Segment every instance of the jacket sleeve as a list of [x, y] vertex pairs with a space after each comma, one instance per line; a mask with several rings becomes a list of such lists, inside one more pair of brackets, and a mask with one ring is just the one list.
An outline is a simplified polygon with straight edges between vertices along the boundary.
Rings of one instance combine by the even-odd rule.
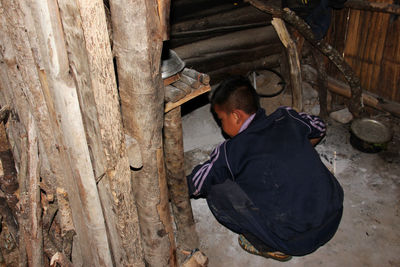
[[226, 163], [226, 150], [225, 148], [227, 140], [217, 146], [210, 155], [210, 159], [202, 164], [196, 166], [193, 170], [191, 174], [186, 177], [188, 185], [189, 191], [190, 196], [195, 198], [202, 197], [206, 197], [208, 192], [213, 184], [221, 183], [227, 179], [230, 175], [229, 169]]
[[289, 107], [285, 107], [286, 111], [288, 112], [291, 117], [297, 120], [301, 123], [306, 125], [309, 129], [308, 137], [309, 139], [318, 138], [325, 136], [326, 132], [326, 126], [324, 122], [320, 117], [313, 115], [312, 115], [305, 113], [298, 113], [293, 109]]

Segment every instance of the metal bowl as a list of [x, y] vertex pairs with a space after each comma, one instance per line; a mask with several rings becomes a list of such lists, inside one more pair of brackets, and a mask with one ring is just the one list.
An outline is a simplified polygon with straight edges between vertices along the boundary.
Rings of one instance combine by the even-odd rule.
[[360, 118], [362, 119], [357, 119], [352, 122], [350, 131], [351, 131], [350, 143], [357, 149], [363, 152], [371, 153], [375, 153], [386, 149], [389, 142], [392, 138], [392, 133], [390, 129], [385, 125], [381, 122], [377, 120], [368, 118]]
[[162, 79], [164, 79], [170, 77], [181, 71], [185, 66], [185, 64], [173, 50], [169, 50], [168, 53], [167, 57], [164, 61], [163, 59], [161, 65], [161, 69]]

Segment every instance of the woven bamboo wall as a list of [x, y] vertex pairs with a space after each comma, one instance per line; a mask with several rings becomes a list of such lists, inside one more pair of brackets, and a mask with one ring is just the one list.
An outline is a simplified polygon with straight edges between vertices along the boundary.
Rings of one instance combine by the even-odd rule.
[[[339, 11], [335, 11], [332, 20], [331, 28], [327, 38], [330, 43], [339, 51], [343, 53], [346, 61], [351, 65], [360, 79], [362, 88], [383, 98], [397, 102], [400, 102], [400, 20], [399, 16], [377, 12], [363, 11], [345, 8]], [[331, 66], [329, 69], [330, 74], [334, 76], [339, 76], [338, 72]], [[384, 2], [393, 3], [391, 0], [374, 0], [377, 2]]]

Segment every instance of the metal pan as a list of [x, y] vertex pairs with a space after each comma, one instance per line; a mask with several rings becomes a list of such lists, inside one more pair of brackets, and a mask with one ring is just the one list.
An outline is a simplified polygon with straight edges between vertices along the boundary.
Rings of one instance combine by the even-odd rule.
[[352, 122], [350, 129], [351, 134], [350, 138], [350, 142], [353, 147], [363, 152], [370, 153], [376, 153], [383, 150], [387, 149], [388, 144], [392, 138], [392, 133], [390, 129], [385, 125], [381, 122], [377, 120], [368, 118], [360, 118], [362, 119], [357, 119]]

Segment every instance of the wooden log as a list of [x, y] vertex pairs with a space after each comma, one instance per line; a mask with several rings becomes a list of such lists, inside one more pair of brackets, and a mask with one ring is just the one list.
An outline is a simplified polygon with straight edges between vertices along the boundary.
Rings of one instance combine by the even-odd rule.
[[302, 97], [302, 83], [300, 63], [296, 45], [293, 40], [292, 40], [283, 20], [277, 18], [272, 19], [272, 24], [277, 32], [280, 39], [283, 44], [286, 48], [288, 56], [290, 72], [290, 77], [292, 90], [293, 108], [300, 112], [303, 108]]
[[181, 81], [182, 80], [179, 80], [171, 84], [173, 86], [183, 91], [187, 94], [191, 93], [192, 91], [192, 89], [190, 85]]
[[171, 85], [169, 85], [165, 87], [165, 102], [176, 102], [188, 94], [186, 92], [175, 87]]
[[344, 5], [346, 8], [362, 10], [377, 12], [387, 13], [395, 15], [400, 15], [400, 5], [398, 4], [391, 3], [375, 2], [366, 1], [354, 0], [348, 0]]
[[[27, 172], [28, 164], [27, 160], [28, 156], [27, 149], [27, 136], [25, 133], [21, 138], [21, 143], [25, 144], [21, 148], [21, 163], [19, 167], [18, 177], [20, 188], [19, 202], [21, 206], [27, 206], [28, 199], [27, 196]], [[28, 216], [27, 209], [23, 209], [20, 213], [18, 217], [19, 233], [18, 239], [19, 247], [19, 257], [21, 266], [28, 266], [27, 246], [27, 242], [29, 242], [29, 234], [30, 236], [29, 230], [26, 219]]]
[[[160, 70], [162, 46], [162, 35], [160, 31], [160, 19], [157, 12], [157, 2], [153, 0], [149, 1], [139, 0], [132, 1], [130, 0], [110, 1], [113, 28], [114, 32], [114, 52], [117, 64], [122, 113], [126, 133], [138, 141], [142, 155], [143, 167], [139, 170], [132, 172], [140, 227], [142, 236], [145, 261], [150, 266], [176, 266], [175, 244], [168, 200], [167, 184], [165, 174], [162, 147], [162, 134], [164, 95], [164, 88]], [[134, 24], [126, 24], [133, 18], [147, 18], [145, 19], [137, 19]]]
[[214, 32], [217, 31], [222, 32], [228, 30], [234, 30], [239, 29], [245, 25], [256, 25], [260, 26], [261, 22], [264, 25], [270, 24], [271, 16], [251, 6], [243, 6], [221, 13], [221, 12], [202, 17], [197, 19], [187, 20], [175, 23], [171, 25], [171, 38], [177, 38], [191, 34], [192, 38], [194, 34]]
[[[174, 219], [177, 230], [177, 246], [179, 249], [192, 250], [199, 247], [199, 240], [196, 232], [194, 219], [190, 202], [187, 183], [184, 168], [184, 161], [183, 138], [181, 115], [181, 108], [179, 106], [167, 112], [164, 117], [164, 128], [163, 133], [164, 147], [164, 151], [168, 185]], [[181, 257], [180, 262], [184, 261]]]
[[243, 30], [256, 28], [270, 25], [270, 20], [256, 23], [240, 25], [228, 26], [203, 30], [195, 31], [190, 31], [186, 32], [176, 33], [169, 42], [170, 47], [174, 49], [181, 46], [200, 41], [216, 37], [221, 35]]
[[28, 136], [27, 137], [28, 146], [27, 151], [27, 181], [28, 185], [27, 188], [28, 210], [29, 217], [28, 222], [29, 228], [28, 233], [30, 233], [29, 241], [26, 245], [26, 248], [29, 266], [43, 266], [43, 233], [41, 215], [42, 211], [40, 206], [39, 173], [38, 138], [36, 130], [36, 126], [32, 115], [29, 115], [29, 122], [27, 132]]
[[267, 56], [280, 53], [283, 47], [281, 43], [277, 40], [270, 44], [250, 48], [222, 51], [217, 52], [205, 54], [201, 56], [186, 59], [185, 61], [188, 67], [192, 67], [199, 71], [207, 73], [223, 68], [233, 65], [245, 62], [249, 62], [254, 61]]
[[210, 53], [233, 50], [250, 48], [275, 42], [279, 42], [278, 37], [275, 32], [272, 26], [266, 26], [253, 29], [249, 29], [232, 33], [226, 34], [216, 37], [194, 43], [174, 48], [174, 50], [179, 56], [182, 60], [186, 61], [186, 59], [190, 58], [203, 56]]
[[198, 81], [203, 84], [207, 85], [210, 83], [210, 79], [209, 75], [205, 74], [206, 73], [201, 73], [195, 70], [196, 69], [184, 68], [182, 72], [182, 74], [183, 74], [192, 78]]
[[182, 73], [180, 78], [180, 82], [181, 81], [186, 84], [193, 88], [193, 89], [197, 89], [203, 84], [198, 80], [191, 78], [193, 77], [188, 76], [183, 73]]

